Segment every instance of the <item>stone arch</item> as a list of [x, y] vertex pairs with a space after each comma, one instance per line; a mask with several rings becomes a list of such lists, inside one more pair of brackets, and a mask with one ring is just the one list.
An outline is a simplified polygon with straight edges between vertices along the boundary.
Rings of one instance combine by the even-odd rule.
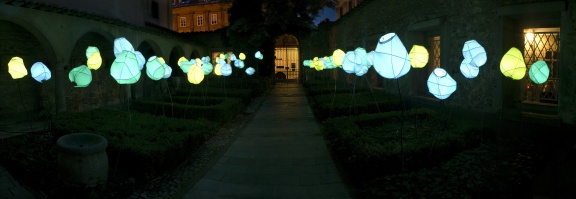
[[299, 75], [300, 67], [299, 47], [300, 45], [298, 39], [293, 35], [288, 34], [284, 34], [276, 38], [275, 43], [275, 75], [276, 79], [280, 80], [289, 79], [298, 79]]

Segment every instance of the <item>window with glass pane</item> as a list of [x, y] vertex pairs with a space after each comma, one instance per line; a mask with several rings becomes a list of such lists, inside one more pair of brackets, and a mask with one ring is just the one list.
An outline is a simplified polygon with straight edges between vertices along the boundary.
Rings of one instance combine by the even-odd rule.
[[218, 20], [217, 14], [211, 14], [210, 19], [211, 21], [211, 25], [216, 25], [217, 23], [217, 18]]
[[[532, 28], [528, 29], [524, 29], [524, 57], [527, 67], [526, 74], [534, 62], [541, 60], [545, 61], [550, 71], [549, 77], [547, 81], [541, 84], [536, 84], [529, 78], [523, 78], [521, 87], [522, 93], [522, 100], [525, 102], [532, 102], [553, 104], [557, 104], [557, 97], [558, 99], [557, 88], [559, 79], [558, 77], [558, 73], [560, 58], [560, 28]], [[525, 77], [529, 77], [528, 73]]]
[[186, 22], [187, 24], [186, 19], [186, 17], [181, 17], [179, 18], [180, 20], [180, 27], [186, 27], [187, 26]]
[[197, 16], [197, 26], [203, 26], [203, 17], [204, 16], [201, 15]]

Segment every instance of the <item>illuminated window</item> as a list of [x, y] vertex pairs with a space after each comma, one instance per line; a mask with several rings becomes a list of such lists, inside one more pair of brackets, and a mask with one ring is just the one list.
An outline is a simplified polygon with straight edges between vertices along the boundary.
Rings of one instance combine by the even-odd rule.
[[182, 17], [178, 18], [180, 19], [180, 27], [186, 27], [187, 25], [186, 17]]
[[197, 18], [197, 26], [203, 26], [203, 16], [202, 15], [198, 15]]
[[429, 60], [431, 60], [431, 62], [428, 62], [429, 66], [429, 72], [431, 73], [434, 68], [436, 68], [440, 67], [440, 51], [441, 53], [440, 46], [440, 36], [430, 36], [432, 37], [428, 37], [428, 48], [430, 53], [428, 54], [430, 55]]
[[210, 17], [211, 25], [216, 25], [218, 20], [218, 15], [216, 14], [211, 14]]
[[527, 67], [527, 73], [534, 62], [541, 60], [545, 61], [550, 71], [548, 80], [542, 84], [534, 84], [530, 78], [523, 78], [523, 83], [521, 88], [524, 102], [536, 102], [557, 104], [557, 85], [559, 79], [558, 76], [560, 48], [560, 28], [531, 28], [529, 29], [524, 29], [524, 50], [523, 50], [525, 62]]

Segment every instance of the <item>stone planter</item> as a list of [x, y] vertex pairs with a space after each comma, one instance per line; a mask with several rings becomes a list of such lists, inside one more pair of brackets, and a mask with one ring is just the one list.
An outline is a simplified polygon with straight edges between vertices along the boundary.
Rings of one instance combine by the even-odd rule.
[[57, 141], [57, 146], [59, 150], [57, 164], [59, 177], [65, 184], [82, 187], [93, 187], [100, 184], [105, 184], [108, 176], [108, 159], [106, 149], [108, 143], [105, 137], [96, 134], [88, 133], [75, 133], [62, 136]]

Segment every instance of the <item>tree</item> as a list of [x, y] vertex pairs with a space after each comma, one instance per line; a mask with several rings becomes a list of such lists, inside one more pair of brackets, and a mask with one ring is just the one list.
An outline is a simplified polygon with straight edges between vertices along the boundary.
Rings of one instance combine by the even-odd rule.
[[[259, 51], [263, 52], [264, 58], [259, 65], [257, 73], [263, 76], [269, 76], [273, 74], [274, 68], [274, 40], [279, 36], [285, 34], [291, 34], [299, 38], [308, 34], [315, 28], [313, 20], [325, 6], [334, 8], [339, 1], [335, 0], [239, 0], [234, 0], [229, 11], [229, 16], [230, 25], [227, 30], [230, 44], [235, 51], [244, 52], [248, 55], [253, 55], [254, 52]], [[255, 64], [249, 61], [247, 64]]]

